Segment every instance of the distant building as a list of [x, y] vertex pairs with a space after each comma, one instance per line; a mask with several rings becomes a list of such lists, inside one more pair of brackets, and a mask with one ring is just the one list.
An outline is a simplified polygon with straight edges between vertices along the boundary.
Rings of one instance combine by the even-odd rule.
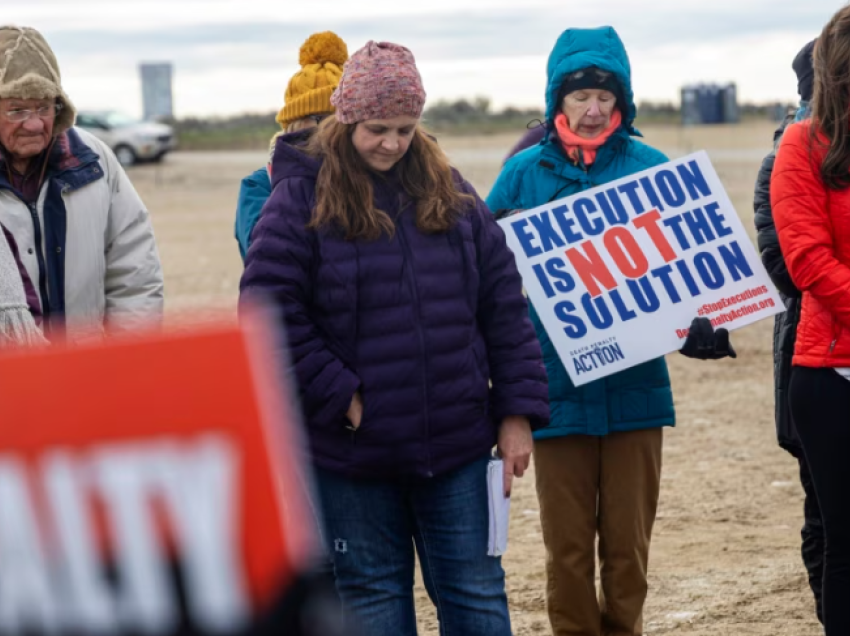
[[686, 86], [681, 89], [681, 103], [682, 123], [686, 125], [703, 124], [737, 123], [740, 118], [737, 96], [737, 86], [733, 83], [723, 85], [715, 84], [698, 84]]
[[142, 85], [143, 106], [144, 120], [150, 120], [173, 119], [173, 102], [172, 85], [173, 67], [171, 63], [141, 63], [140, 70]]

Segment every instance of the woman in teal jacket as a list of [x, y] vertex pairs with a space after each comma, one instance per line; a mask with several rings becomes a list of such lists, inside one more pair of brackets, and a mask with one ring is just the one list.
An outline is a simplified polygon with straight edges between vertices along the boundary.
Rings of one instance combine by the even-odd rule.
[[[642, 635], [642, 611], [647, 591], [647, 559], [659, 492], [663, 427], [674, 426], [675, 416], [669, 376], [664, 358], [659, 358], [580, 387], [574, 387], [533, 307], [531, 317], [542, 345], [549, 381], [551, 425], [535, 434], [535, 464], [544, 540], [547, 550], [547, 607], [555, 635]], [[505, 165], [488, 198], [487, 205], [495, 211], [529, 209], [667, 162], [667, 156], [633, 138], [640, 134], [632, 127], [636, 112], [631, 85], [630, 63], [622, 42], [613, 27], [594, 29], [569, 29], [560, 36], [547, 62], [546, 135], [541, 143], [517, 153]], [[681, 352], [694, 358], [713, 359], [733, 354], [725, 331], [712, 332], [708, 319], [700, 319]], [[598, 533], [602, 591], [598, 600], [595, 585], [595, 541]]]

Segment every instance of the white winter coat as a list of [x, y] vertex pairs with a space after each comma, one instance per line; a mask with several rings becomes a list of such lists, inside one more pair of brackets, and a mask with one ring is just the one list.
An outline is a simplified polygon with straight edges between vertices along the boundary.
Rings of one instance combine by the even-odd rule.
[[[68, 132], [95, 154], [96, 158], [81, 147], [88, 160], [74, 173], [74, 158], [70, 156], [70, 171], [49, 174], [41, 188], [35, 211], [38, 217], [38, 227], [33, 219], [33, 211], [8, 188], [0, 189], [0, 221], [14, 237], [23, 263], [33, 284], [47, 299], [48, 308], [57, 306], [57, 293], [55, 263], [64, 261], [64, 317], [67, 339], [76, 341], [102, 335], [105, 330], [127, 330], [140, 324], [160, 321], [163, 310], [163, 275], [149, 213], [111, 150], [90, 133], [75, 128]], [[48, 241], [45, 235], [45, 203], [49, 204], [51, 186], [54, 200], [60, 190], [66, 213], [65, 248], [54, 245], [48, 255]], [[59, 313], [51, 309], [51, 320]], [[37, 246], [37, 234], [42, 235]]]

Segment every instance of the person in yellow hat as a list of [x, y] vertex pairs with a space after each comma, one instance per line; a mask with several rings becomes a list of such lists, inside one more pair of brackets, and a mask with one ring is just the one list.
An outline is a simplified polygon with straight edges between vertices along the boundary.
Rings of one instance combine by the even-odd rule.
[[[275, 118], [282, 129], [271, 140], [270, 152], [272, 153], [278, 137], [315, 127], [328, 115], [334, 112], [330, 99], [340, 80], [343, 66], [348, 59], [348, 51], [345, 42], [333, 32], [326, 31], [311, 35], [300, 48], [299, 62], [302, 67], [289, 81], [284, 98], [284, 105]], [[236, 212], [235, 233], [243, 263], [251, 241], [251, 233], [259, 217], [263, 206], [271, 193], [270, 164], [242, 179]]]

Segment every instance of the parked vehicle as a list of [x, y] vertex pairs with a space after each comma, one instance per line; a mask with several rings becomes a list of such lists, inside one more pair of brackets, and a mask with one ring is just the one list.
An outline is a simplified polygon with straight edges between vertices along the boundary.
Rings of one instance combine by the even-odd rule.
[[141, 161], [159, 161], [176, 146], [175, 132], [172, 127], [161, 123], [141, 121], [117, 111], [79, 111], [75, 125], [92, 133], [110, 146], [123, 166], [129, 166]]

